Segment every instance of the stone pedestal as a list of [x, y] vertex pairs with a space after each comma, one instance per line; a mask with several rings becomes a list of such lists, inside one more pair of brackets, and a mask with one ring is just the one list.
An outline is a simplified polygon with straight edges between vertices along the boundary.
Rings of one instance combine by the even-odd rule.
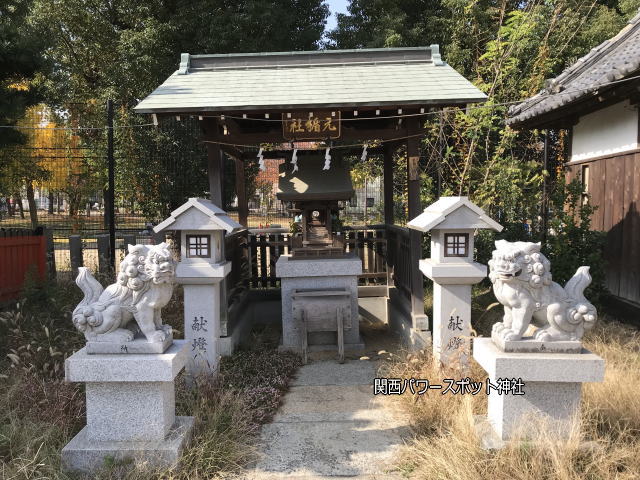
[[216, 374], [218, 369], [220, 355], [218, 342], [220, 337], [220, 288], [222, 280], [229, 274], [231, 267], [231, 262], [222, 262], [212, 265], [208, 263], [198, 264], [185, 264], [181, 262], [177, 269], [177, 281], [184, 286], [184, 337], [189, 346], [186, 373], [192, 377], [208, 374]]
[[[363, 350], [364, 346], [359, 333], [358, 294], [358, 275], [362, 274], [362, 261], [354, 255], [338, 259], [300, 259], [292, 260], [290, 255], [281, 255], [276, 264], [276, 274], [281, 280], [282, 310], [282, 340], [281, 349], [290, 351], [301, 352], [302, 346], [302, 326], [299, 320], [294, 317], [293, 312], [292, 295], [295, 290], [348, 290], [351, 295], [350, 322], [345, 322], [344, 335], [344, 345], [345, 351]], [[329, 348], [337, 348], [337, 338], [334, 332], [317, 332], [308, 334], [308, 342], [310, 350]]]
[[485, 431], [483, 441], [487, 445], [495, 444], [490, 437], [494, 437], [498, 442], [510, 440], [517, 434], [525, 438], [529, 436], [534, 437], [542, 425], [560, 438], [566, 438], [570, 433], [573, 419], [578, 414], [581, 395], [581, 386], [583, 382], [601, 382], [604, 378], [604, 359], [586, 350], [581, 353], [526, 353], [502, 352], [489, 338], [476, 338], [473, 345], [473, 357], [486, 371], [492, 384], [497, 385], [500, 379], [522, 379], [524, 395], [502, 394], [492, 389], [488, 399], [488, 420], [492, 431]]
[[85, 347], [65, 361], [66, 381], [86, 383], [87, 426], [62, 449], [63, 466], [67, 469], [93, 473], [102, 466], [107, 456], [118, 460], [130, 458], [138, 463], [154, 467], [168, 466], [177, 462], [182, 448], [190, 436], [193, 417], [175, 417], [175, 378], [185, 365], [190, 347], [185, 341], [175, 341], [163, 354], [88, 354]]
[[433, 353], [436, 360], [445, 365], [455, 365], [466, 366], [470, 355], [471, 325], [471, 286], [486, 277], [486, 266], [475, 262], [441, 263], [432, 259], [425, 259], [420, 261], [420, 269], [424, 275], [433, 280]]
[[186, 374], [196, 377], [205, 374], [217, 372], [220, 357], [219, 353], [218, 342], [220, 335], [219, 313], [220, 297], [220, 283], [205, 285], [184, 285], [184, 337], [188, 344], [188, 360], [186, 366]]
[[435, 358], [442, 363], [447, 364], [458, 362], [463, 365], [467, 365], [470, 349], [471, 285], [443, 285], [434, 282], [433, 287], [433, 350]]

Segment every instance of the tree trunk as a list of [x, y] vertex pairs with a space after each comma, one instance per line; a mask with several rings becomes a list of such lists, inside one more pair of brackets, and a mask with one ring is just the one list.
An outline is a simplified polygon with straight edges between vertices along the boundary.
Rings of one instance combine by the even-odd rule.
[[48, 212], [51, 216], [54, 212], [54, 193], [51, 191], [49, 191], [48, 194]]
[[79, 194], [76, 191], [69, 193], [69, 215], [70, 217], [74, 217], [78, 215], [78, 212], [80, 208], [80, 203], [81, 199]]
[[104, 217], [103, 215], [104, 223], [104, 228], [108, 231], [110, 223], [111, 208], [109, 192], [108, 188], [104, 188], [106, 189], [103, 189], [104, 207]]
[[18, 206], [20, 214], [21, 219], [23, 219], [25, 218], [23, 205], [22, 202], [21, 196], [19, 194], [15, 196], [14, 199]]
[[26, 189], [27, 197], [29, 208], [29, 212], [32, 228], [36, 228], [38, 224], [37, 209], [35, 198], [34, 190], [32, 181], [26, 181]]
[[8, 216], [10, 217], [14, 216], [15, 212], [15, 204], [12, 203], [10, 197], [6, 197], [5, 200], [7, 207]]

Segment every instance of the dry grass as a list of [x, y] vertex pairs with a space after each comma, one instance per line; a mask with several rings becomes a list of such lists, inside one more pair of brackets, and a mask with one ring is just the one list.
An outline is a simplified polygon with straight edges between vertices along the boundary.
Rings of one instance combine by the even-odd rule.
[[[18, 306], [0, 313], [0, 479], [66, 479], [83, 477], [63, 472], [60, 463], [60, 451], [85, 424], [85, 399], [82, 385], [65, 383], [61, 366], [65, 357], [83, 345], [82, 336], [71, 327], [70, 310], [78, 301], [76, 289], [67, 284], [57, 284], [29, 291], [29, 297]], [[196, 421], [192, 441], [175, 469], [160, 471], [138, 468], [127, 462], [107, 462], [99, 473], [85, 478], [141, 480], [152, 479], [205, 479], [225, 477], [238, 472], [252, 459], [255, 452], [254, 444], [261, 425], [269, 421], [277, 409], [293, 374], [301, 362], [299, 356], [276, 352], [278, 335], [264, 330], [253, 338], [251, 350], [239, 351], [221, 361], [219, 376], [215, 379], [201, 379], [196, 389], [188, 388], [179, 378], [176, 387], [176, 414], [194, 416]], [[180, 327], [182, 322], [182, 294], [178, 292], [163, 314], [164, 319], [174, 327]]]
[[261, 425], [269, 421], [277, 409], [291, 377], [300, 364], [300, 359], [295, 355], [281, 354], [270, 348], [239, 352], [223, 360], [218, 379], [202, 378], [195, 389], [188, 387], [179, 379], [177, 386], [177, 415], [193, 415], [196, 421], [192, 440], [176, 468], [159, 471], [136, 467], [128, 462], [106, 462], [104, 467], [98, 474], [87, 477], [71, 475], [62, 471], [60, 461], [60, 450], [85, 424], [84, 393], [81, 386], [42, 378], [22, 372], [0, 380], [0, 479], [57, 479], [82, 478], [143, 480], [156, 479], [204, 479], [228, 477], [238, 473], [255, 457], [255, 441]]
[[[422, 396], [405, 395], [396, 397], [400, 407], [409, 413], [416, 435], [401, 451], [397, 466], [402, 473], [413, 479], [440, 479], [462, 480], [493, 479], [497, 480], [586, 479], [640, 479], [640, 402], [638, 392], [640, 381], [640, 334], [637, 329], [614, 322], [603, 322], [585, 338], [585, 346], [606, 359], [606, 374], [604, 383], [591, 383], [584, 386], [581, 413], [568, 440], [559, 440], [552, 435], [542, 433], [535, 441], [510, 443], [505, 449], [488, 451], [481, 447], [473, 426], [473, 415], [486, 415], [486, 395], [484, 390], [478, 395], [443, 395], [435, 389]], [[468, 376], [477, 381], [485, 381], [486, 373], [474, 361], [468, 371], [455, 370], [441, 371], [432, 363], [430, 352], [409, 355], [389, 367], [391, 377], [426, 378], [440, 384], [443, 378], [460, 378]], [[493, 323], [500, 312], [495, 309], [484, 316], [479, 325], [473, 325], [484, 334], [485, 327]]]

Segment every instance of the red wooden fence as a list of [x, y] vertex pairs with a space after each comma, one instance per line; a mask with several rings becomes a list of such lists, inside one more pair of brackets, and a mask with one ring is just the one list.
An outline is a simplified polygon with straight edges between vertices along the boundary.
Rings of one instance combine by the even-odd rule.
[[46, 239], [44, 235], [24, 234], [16, 236], [9, 232], [0, 232], [0, 302], [17, 298], [22, 290], [27, 272], [33, 270], [42, 281], [45, 277]]

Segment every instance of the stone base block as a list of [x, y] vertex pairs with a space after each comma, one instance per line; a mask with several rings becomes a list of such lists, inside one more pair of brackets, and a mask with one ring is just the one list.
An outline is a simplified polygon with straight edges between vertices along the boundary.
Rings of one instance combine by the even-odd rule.
[[68, 382], [96, 382], [100, 383], [121, 382], [172, 382], [185, 365], [191, 347], [183, 340], [176, 340], [163, 354], [156, 354], [117, 355], [109, 354], [88, 354], [86, 347], [75, 353], [65, 361], [65, 377]]
[[497, 334], [492, 332], [492, 340], [502, 351], [509, 352], [534, 353], [581, 353], [583, 347], [581, 341], [542, 341], [536, 340], [532, 337], [524, 337], [520, 340], [512, 341], [506, 341]]
[[173, 335], [171, 332], [163, 342], [148, 342], [142, 334], [138, 333], [133, 341], [124, 343], [114, 342], [106, 342], [88, 341], [86, 344], [86, 354], [161, 354], [165, 352], [173, 342]]
[[98, 441], [146, 441], [161, 440], [165, 438], [175, 421], [175, 395], [174, 382], [135, 382], [101, 383], [91, 382], [86, 384], [87, 438]]
[[[492, 424], [488, 421], [486, 417], [479, 415], [473, 415], [473, 424], [476, 435], [480, 442], [481, 448], [485, 450], [499, 450], [505, 448], [509, 443], [500, 438], [493, 428]], [[602, 452], [603, 448], [602, 444], [595, 441], [581, 441], [578, 446], [579, 450], [589, 453]], [[521, 444], [528, 447], [537, 443], [535, 440], [523, 440]], [[540, 446], [546, 448], [550, 447], [548, 439], [542, 439]], [[558, 443], [562, 442], [562, 439], [557, 439]]]
[[[508, 440], [519, 435], [524, 438], [535, 437], [544, 431], [557, 438], [567, 438], [572, 430], [572, 425], [579, 412], [581, 393], [581, 383], [541, 382], [525, 382], [523, 395], [501, 394], [492, 391], [489, 396], [488, 409], [488, 418], [500, 440]], [[491, 381], [497, 383], [497, 378]]]
[[604, 378], [604, 359], [584, 349], [581, 354], [554, 353], [517, 353], [501, 351], [489, 338], [479, 338], [474, 341], [473, 357], [486, 371], [492, 384], [499, 385], [501, 379], [521, 379], [523, 384], [520, 389], [524, 393], [516, 396], [513, 391], [504, 393], [491, 388], [488, 400], [488, 420], [500, 440], [508, 440], [517, 435], [522, 438], [535, 437], [543, 429], [560, 438], [565, 438], [569, 436], [574, 418], [578, 416], [581, 393], [581, 383], [586, 382], [601, 382]]
[[62, 450], [62, 462], [64, 470], [73, 471], [78, 471], [91, 474], [100, 469], [107, 458], [119, 461], [130, 459], [138, 465], [150, 468], [168, 468], [177, 463], [183, 450], [190, 440], [194, 421], [193, 417], [176, 417], [176, 422], [164, 440], [149, 442], [133, 442], [99, 441], [88, 439], [87, 426], [77, 434]]

